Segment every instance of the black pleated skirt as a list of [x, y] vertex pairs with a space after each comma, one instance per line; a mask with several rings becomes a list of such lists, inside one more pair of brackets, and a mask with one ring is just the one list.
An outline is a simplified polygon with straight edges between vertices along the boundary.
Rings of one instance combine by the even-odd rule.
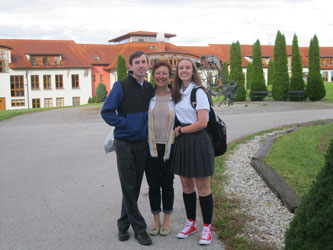
[[171, 168], [174, 174], [179, 175], [185, 177], [194, 178], [212, 176], [214, 172], [214, 151], [210, 136], [205, 129], [198, 132], [187, 134], [182, 134], [181, 136], [177, 137], [174, 146], [171, 164]]

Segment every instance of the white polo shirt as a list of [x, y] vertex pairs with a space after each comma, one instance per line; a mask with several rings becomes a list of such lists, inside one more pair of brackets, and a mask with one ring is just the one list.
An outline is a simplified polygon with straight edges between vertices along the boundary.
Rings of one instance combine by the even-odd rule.
[[[196, 93], [196, 101], [197, 103], [196, 110], [191, 106], [190, 98], [192, 89], [197, 85], [193, 82], [191, 82], [184, 92], [182, 86], [180, 90], [181, 98], [181, 99], [175, 106], [175, 111], [177, 118], [178, 119], [180, 123], [187, 124], [192, 124], [196, 122], [197, 120], [197, 115], [196, 111], [204, 109], [208, 110], [209, 112], [210, 108], [209, 101], [207, 95], [203, 89], [198, 89]], [[209, 114], [207, 114], [207, 119], [209, 119]]]

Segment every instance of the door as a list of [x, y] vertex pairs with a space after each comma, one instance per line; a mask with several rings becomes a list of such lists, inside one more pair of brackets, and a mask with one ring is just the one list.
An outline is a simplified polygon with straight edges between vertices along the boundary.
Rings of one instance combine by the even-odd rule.
[[6, 110], [6, 105], [5, 98], [4, 97], [0, 97], [0, 110]]

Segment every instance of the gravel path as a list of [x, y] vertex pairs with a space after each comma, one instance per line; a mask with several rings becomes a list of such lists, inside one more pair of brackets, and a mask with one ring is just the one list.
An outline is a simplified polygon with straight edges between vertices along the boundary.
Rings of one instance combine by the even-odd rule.
[[239, 147], [235, 149], [225, 163], [226, 169], [225, 173], [228, 179], [224, 187], [227, 195], [230, 198], [234, 197], [240, 200], [240, 208], [241, 212], [249, 215], [252, 219], [246, 223], [242, 236], [271, 244], [278, 249], [283, 249], [284, 245], [284, 235], [286, 230], [289, 226], [290, 221], [292, 220], [293, 216], [270, 189], [268, 187], [251, 165], [251, 159], [258, 149], [263, 141], [266, 137], [275, 135], [277, 133], [267, 133], [267, 134], [255, 137], [251, 140], [245, 143], [239, 145]]

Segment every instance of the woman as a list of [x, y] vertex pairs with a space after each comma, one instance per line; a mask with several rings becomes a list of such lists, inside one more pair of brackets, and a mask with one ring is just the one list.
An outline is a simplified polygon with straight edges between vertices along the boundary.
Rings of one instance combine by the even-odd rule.
[[[153, 225], [149, 231], [150, 235], [154, 236], [159, 234], [163, 236], [169, 235], [171, 231], [170, 222], [171, 213], [173, 212], [174, 193], [173, 182], [174, 176], [170, 169], [170, 154], [174, 137], [174, 120], [175, 116], [174, 107], [174, 103], [171, 97], [171, 91], [169, 87], [169, 82], [171, 74], [171, 67], [169, 63], [165, 61], [159, 61], [152, 67], [152, 75], [156, 84], [155, 91], [155, 96], [151, 99], [148, 113], [149, 119], [148, 123], [149, 129], [148, 134], [149, 140], [150, 156], [148, 161], [148, 165], [146, 169], [146, 176], [149, 187], [149, 197], [151, 209], [154, 219]], [[164, 215], [162, 227], [160, 222], [161, 202], [162, 201]]]
[[183, 197], [187, 218], [186, 227], [176, 236], [179, 238], [186, 238], [191, 234], [196, 232], [195, 219], [196, 221], [196, 189], [199, 195], [199, 198], [204, 224], [199, 243], [203, 245], [210, 244], [212, 235], [211, 224], [213, 209], [213, 199], [210, 187], [210, 179], [214, 171], [214, 149], [210, 137], [205, 129], [207, 125], [210, 106], [207, 94], [203, 89], [198, 89], [196, 93], [196, 109], [193, 108], [190, 102], [190, 98], [192, 89], [197, 86], [202, 86], [199, 74], [193, 62], [189, 59], [181, 59], [177, 66], [174, 85], [172, 96], [175, 103], [176, 120], [179, 125], [175, 125], [175, 132], [176, 138], [172, 163], [172, 168], [174, 173], [180, 176], [183, 192]]

